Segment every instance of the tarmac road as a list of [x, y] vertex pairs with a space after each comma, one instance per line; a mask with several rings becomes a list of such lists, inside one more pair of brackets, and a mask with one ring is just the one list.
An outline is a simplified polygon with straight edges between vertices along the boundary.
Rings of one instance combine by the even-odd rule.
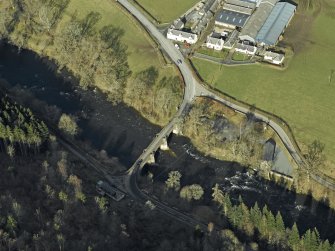
[[[149, 155], [157, 150], [163, 138], [169, 135], [172, 131], [174, 126], [179, 120], [183, 116], [187, 113], [188, 108], [192, 103], [195, 97], [200, 96], [208, 97], [221, 103], [243, 114], [248, 114], [251, 110], [233, 103], [217, 95], [197, 81], [193, 74], [193, 72], [186, 62], [183, 56], [170, 40], [166, 39], [165, 37], [142, 13], [126, 0], [116, 0], [135, 17], [159, 44], [166, 53], [179, 69], [183, 77], [185, 85], [183, 100], [177, 113], [167, 126], [163, 128], [154, 140], [150, 144], [128, 171], [125, 180], [125, 186], [129, 194], [136, 199], [144, 202], [148, 200], [152, 201], [158, 209], [170, 215], [174, 218], [184, 222], [186, 221], [193, 224], [194, 218], [190, 218], [182, 213], [143, 193], [137, 186], [137, 177], [144, 162], [149, 156]], [[290, 154], [297, 164], [301, 167], [304, 162], [296, 150], [294, 145], [282, 127], [274, 121], [264, 115], [254, 112], [253, 113], [255, 118], [268, 124], [277, 134], [280, 138]], [[314, 174], [316, 176], [310, 176], [315, 179], [315, 180], [323, 185], [326, 185], [322, 178]], [[335, 187], [335, 182], [332, 186]]]

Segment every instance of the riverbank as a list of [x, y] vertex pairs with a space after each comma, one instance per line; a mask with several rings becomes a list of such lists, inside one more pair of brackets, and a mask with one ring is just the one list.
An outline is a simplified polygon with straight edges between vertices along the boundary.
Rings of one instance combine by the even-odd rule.
[[[37, 103], [31, 98], [26, 102], [33, 102], [46, 112], [50, 118], [54, 117], [57, 122], [57, 114], [65, 112], [77, 118], [80, 131], [78, 144], [85, 145], [81, 142], [90, 142], [94, 149], [101, 153], [105, 151], [108, 155], [118, 157], [123, 164], [132, 163], [153, 138], [159, 129], [144, 119], [133, 109], [120, 104], [116, 106], [106, 100], [106, 96], [97, 91], [91, 90], [87, 91], [80, 89], [78, 85], [74, 86], [63, 82], [63, 79], [55, 77], [53, 71], [32, 52], [24, 50], [18, 54], [16, 48], [8, 46], [0, 52], [1, 75], [15, 88], [26, 94], [31, 93], [39, 99], [46, 101]], [[283, 217], [307, 223], [301, 229], [312, 226], [321, 226], [323, 233], [333, 233], [333, 231], [327, 231], [328, 224], [324, 223], [325, 219], [324, 215], [332, 216], [331, 210], [309, 197], [299, 195], [288, 191], [272, 183], [270, 188], [267, 182], [253, 175], [250, 181], [246, 168], [235, 163], [231, 166], [229, 163], [203, 157], [199, 152], [195, 151], [187, 139], [180, 137], [172, 136], [171, 149], [175, 153], [172, 159], [170, 152], [160, 152], [156, 168], [154, 179], [164, 180], [166, 174], [159, 174], [163, 167], [166, 172], [169, 168], [182, 169], [185, 173], [183, 182], [186, 186], [188, 182], [200, 183], [207, 189], [207, 193], [211, 193], [211, 186], [216, 182], [222, 183], [229, 193], [233, 193], [236, 198], [241, 194], [250, 206], [260, 199], [259, 193], [263, 195], [261, 203], [270, 204], [274, 213], [284, 205], [289, 212], [283, 210]], [[311, 218], [305, 222], [306, 215]], [[269, 196], [269, 190], [274, 192]], [[166, 158], [164, 162], [161, 162], [162, 158]]]
[[[204, 98], [199, 98], [195, 102], [189, 114], [181, 127], [183, 135], [189, 138], [198, 151], [207, 156], [223, 161], [231, 161], [236, 162], [248, 167], [253, 170], [257, 170], [258, 174], [265, 180], [270, 180], [292, 191], [303, 194], [312, 196], [318, 201], [335, 209], [335, 191], [329, 189], [323, 186], [309, 177], [309, 173], [305, 170], [298, 167], [275, 132], [264, 124], [252, 120], [252, 113], [250, 118], [236, 112], [225, 106]], [[281, 176], [275, 175], [271, 172], [272, 162], [268, 165], [264, 165], [263, 158], [263, 143], [269, 139], [273, 139], [286, 157], [289, 164], [292, 168], [291, 178], [288, 178], [284, 175]]]
[[79, 127], [78, 133], [75, 138], [82, 141], [81, 146], [88, 145], [102, 153], [105, 151], [108, 156], [117, 157], [125, 167], [129, 167], [138, 157], [151, 141], [160, 129], [160, 127], [151, 124], [145, 119], [134, 109], [120, 103], [115, 105], [108, 101], [106, 95], [94, 89], [84, 90], [68, 75], [57, 76], [48, 61], [40, 58], [33, 52], [26, 50], [22, 50], [18, 53], [17, 48], [13, 46], [3, 44], [0, 48], [0, 71], [1, 77], [7, 81], [10, 88], [18, 94], [21, 100], [29, 106], [33, 106], [39, 109], [43, 115], [56, 126], [62, 113], [70, 115], [75, 119]]
[[[20, 48], [24, 48], [34, 51], [42, 57], [46, 57], [55, 62], [59, 70], [65, 69], [77, 78], [82, 88], [95, 87], [101, 90], [114, 103], [123, 102], [137, 110], [152, 123], [159, 125], [165, 125], [174, 114], [182, 98], [183, 88], [181, 77], [173, 65], [169, 65], [155, 43], [142, 27], [125, 11], [115, 2], [106, 0], [98, 1], [94, 0], [83, 4], [79, 0], [63, 1], [59, 6], [50, 6], [46, 3], [39, 2], [33, 3], [24, 3], [25, 7], [0, 5], [6, 15], [1, 17], [7, 28], [0, 27], [0, 37], [5, 38]], [[49, 15], [56, 15], [51, 26], [45, 27], [37, 13], [29, 13], [30, 4], [36, 9], [45, 8]], [[25, 20], [26, 15], [31, 15], [30, 20]], [[52, 8], [61, 11], [57, 14]], [[147, 99], [148, 95], [154, 99]]]
[[[225, 195], [229, 195], [233, 204], [239, 204], [240, 196], [249, 209], [255, 206], [256, 201], [260, 208], [266, 206], [275, 216], [279, 211], [283, 218], [286, 228], [292, 228], [293, 222], [297, 222], [298, 227], [300, 234], [304, 234], [307, 229], [312, 229], [316, 227], [320, 233], [322, 239], [329, 238], [332, 243], [335, 237], [328, 222], [331, 222], [334, 216], [334, 210], [315, 200], [311, 196], [302, 194], [286, 189], [271, 181], [264, 179], [259, 176], [254, 174], [247, 168], [235, 162], [223, 161], [204, 155], [196, 149], [190, 140], [186, 137], [172, 136], [169, 143], [170, 151], [161, 151], [156, 160], [156, 164], [151, 166], [146, 166], [143, 171], [144, 175], [139, 178], [139, 185], [143, 192], [147, 193], [171, 206], [178, 208], [183, 212], [191, 214], [196, 218], [205, 222], [213, 222], [215, 226], [220, 226], [225, 224], [225, 217], [220, 216], [220, 209], [212, 200], [213, 188], [217, 183]], [[180, 188], [191, 185], [198, 184], [203, 188], [204, 193], [201, 199], [188, 201], [180, 197]], [[166, 182], [171, 171], [178, 171], [181, 175], [179, 189], [168, 189]]]
[[[125, 31], [119, 27], [109, 26], [110, 22], [106, 22], [106, 16], [108, 12], [101, 10], [101, 12], [90, 12], [87, 8], [78, 16], [70, 14], [78, 7], [72, 0], [70, 5], [65, 8], [71, 12], [59, 16], [55, 26], [48, 29], [40, 27], [33, 22], [29, 23], [23, 19], [14, 20], [15, 26], [8, 36], [15, 44], [26, 47], [40, 54], [56, 60], [58, 66], [68, 68], [79, 80], [82, 87], [97, 87], [107, 93], [109, 99], [115, 103], [123, 101], [127, 104], [139, 110], [141, 114], [155, 124], [163, 125], [174, 115], [181, 98], [181, 83], [176, 77], [162, 76], [155, 67], [144, 68], [132, 74], [130, 60], [128, 61], [127, 49], [124, 44], [122, 38]], [[252, 156], [251, 160], [255, 162], [259, 161], [259, 153]], [[203, 144], [203, 138], [199, 138], [199, 142], [193, 142], [198, 146]], [[28, 30], [32, 26], [39, 29], [32, 33]], [[233, 159], [230, 155], [225, 157], [239, 162], [241, 159]], [[215, 155], [219, 159], [222, 152], [218, 151]], [[206, 128], [204, 128], [202, 135], [207, 133]], [[114, 8], [120, 8], [113, 3]], [[204, 152], [212, 150], [208, 148]], [[323, 195], [324, 199], [329, 196]], [[75, 32], [79, 30], [79, 35]]]

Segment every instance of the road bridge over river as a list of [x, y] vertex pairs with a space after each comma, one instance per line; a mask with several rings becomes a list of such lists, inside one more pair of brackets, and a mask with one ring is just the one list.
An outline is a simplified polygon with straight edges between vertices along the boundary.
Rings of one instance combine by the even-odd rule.
[[[200, 96], [208, 97], [221, 103], [241, 113], [246, 114], [251, 111], [247, 108], [231, 102], [219, 96], [203, 85], [195, 78], [192, 70], [185, 60], [182, 54], [174, 45], [171, 41], [166, 39], [164, 35], [137, 9], [130, 3], [126, 0], [117, 0], [124, 8], [138, 20], [153, 38], [154, 38], [164, 51], [177, 66], [184, 80], [185, 86], [183, 100], [178, 112], [165, 128], [164, 127], [154, 140], [150, 144], [145, 151], [128, 171], [129, 176], [133, 175], [139, 171], [141, 166], [143, 166], [150, 155], [158, 149], [163, 139], [164, 138], [168, 137], [176, 123], [187, 113], [188, 108], [192, 103], [195, 97]], [[300, 167], [303, 163], [303, 161], [296, 150], [294, 145], [282, 127], [274, 121], [262, 114], [253, 111], [255, 118], [266, 123], [276, 132], [295, 161]], [[130, 184], [127, 188], [131, 189]]]

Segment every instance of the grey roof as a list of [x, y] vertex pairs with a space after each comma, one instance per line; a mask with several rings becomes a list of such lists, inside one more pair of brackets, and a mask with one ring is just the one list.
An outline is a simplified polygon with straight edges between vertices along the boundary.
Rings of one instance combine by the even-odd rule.
[[264, 145], [263, 158], [263, 160], [268, 161], [273, 161], [275, 156], [276, 143], [271, 137], [269, 140], [268, 139]]
[[269, 51], [268, 51], [266, 52], [265, 52], [264, 56], [270, 57], [273, 59], [271, 60], [281, 61], [285, 56], [286, 55], [277, 53]]
[[296, 7], [295, 5], [285, 2], [278, 2], [272, 10], [269, 16], [262, 27], [258, 33], [256, 37], [256, 41], [267, 45], [275, 45], [279, 37], [287, 26], [289, 22], [294, 14]]
[[168, 29], [168, 33], [170, 33], [176, 36], [180, 36], [184, 38], [189, 38], [195, 40], [197, 36], [196, 34], [191, 33], [178, 30], [170, 29]]
[[262, 0], [258, 7], [254, 13], [250, 18], [241, 32], [239, 36], [243, 41], [244, 37], [248, 37], [254, 40], [255, 40], [258, 33], [261, 28], [270, 14], [271, 12], [278, 0]]
[[210, 20], [213, 16], [212, 12], [207, 12], [201, 19], [199, 22], [192, 31], [198, 34], [202, 32], [206, 27]]
[[249, 15], [251, 15], [253, 11], [253, 9], [248, 8], [240, 6], [229, 4], [226, 3], [223, 7], [223, 9], [229, 10], [237, 12], [242, 13]]
[[252, 2], [240, 0], [227, 0], [226, 3], [227, 4], [238, 6], [244, 7], [246, 8], [255, 9], [256, 5], [257, 4]]
[[225, 24], [234, 25], [234, 26], [243, 27], [249, 17], [249, 15], [232, 11], [223, 9], [218, 14], [215, 21], [218, 22]]
[[278, 173], [283, 174], [287, 176], [292, 177], [293, 175], [293, 170], [292, 165], [291, 165], [289, 160], [283, 151], [278, 147], [276, 147], [275, 153], [275, 157], [273, 165], [271, 170]]
[[219, 1], [215, 1], [211, 7], [210, 10], [214, 15], [216, 11], [217, 10], [219, 5]]
[[256, 4], [256, 7], [258, 7], [258, 6], [261, 1], [262, 0], [248, 0], [248, 2], [251, 2]]
[[205, 13], [209, 11], [211, 8], [214, 3], [215, 5], [216, 0], [207, 0], [205, 3], [203, 8]]
[[184, 22], [183, 22], [179, 19], [175, 21], [174, 21], [173, 25], [175, 29], [178, 29], [179, 30], [183, 28], [184, 26]]
[[222, 43], [223, 45], [224, 40], [220, 38], [216, 38], [214, 37], [208, 36], [206, 42], [207, 43], [216, 45], [220, 45]]
[[253, 46], [240, 43], [237, 43], [235, 47], [236, 49], [245, 50], [251, 52], [255, 52], [255, 48], [257, 48]]
[[202, 15], [200, 15], [198, 11], [194, 10], [192, 11], [185, 16], [186, 21], [189, 22], [195, 22], [201, 19]]

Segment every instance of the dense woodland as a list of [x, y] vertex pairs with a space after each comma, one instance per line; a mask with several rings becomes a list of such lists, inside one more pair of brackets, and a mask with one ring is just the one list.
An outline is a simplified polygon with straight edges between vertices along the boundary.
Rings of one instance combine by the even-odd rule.
[[69, 0], [54, 1], [50, 0], [33, 0], [29, 1], [5, 0], [0, 3], [0, 37], [5, 39], [21, 48], [29, 48], [29, 43], [33, 43], [42, 48], [42, 54], [51, 54], [60, 69], [65, 68], [74, 74], [83, 88], [97, 87], [107, 94], [112, 103], [125, 102], [141, 112], [147, 118], [155, 123], [162, 124], [166, 123], [175, 112], [183, 94], [180, 78], [159, 76], [158, 70], [152, 67], [140, 72], [132, 73], [128, 64], [127, 46], [121, 41], [124, 33], [122, 28], [109, 25], [97, 29], [101, 16], [98, 12], [90, 12], [83, 18], [78, 18], [76, 14], [71, 15], [69, 20], [59, 28], [59, 23], [66, 10]]
[[[166, 250], [232, 250], [237, 246], [243, 248], [232, 232], [226, 230], [208, 235], [179, 223], [166, 217], [156, 210], [152, 210], [127, 199], [120, 202], [115, 202], [103, 197], [98, 196], [95, 190], [95, 183], [101, 178], [94, 170], [89, 168], [62, 149], [55, 137], [50, 135], [44, 123], [36, 118], [29, 109], [16, 104], [7, 97], [2, 97], [1, 102], [1, 133], [0, 170], [0, 250]], [[19, 151], [15, 155], [10, 151], [10, 147]], [[44, 145], [43, 150], [38, 146]]]
[[166, 251], [175, 250], [227, 250], [231, 244], [230, 239], [236, 238], [231, 232], [216, 233], [209, 236], [170, 219], [160, 212], [126, 200], [115, 202], [99, 196], [95, 193], [94, 184], [99, 178], [80, 162], [72, 159], [70, 155], [58, 148], [56, 141], [51, 143], [49, 154], [36, 154], [33, 160], [17, 156], [14, 163], [9, 157], [2, 153], [0, 155], [0, 250], [162, 250]]
[[6, 97], [2, 97], [0, 101], [0, 151], [8, 154], [13, 159], [17, 153], [23, 156], [28, 156], [32, 154], [40, 151], [41, 147], [48, 137], [48, 129], [44, 122], [36, 118], [33, 114], [29, 108], [25, 108], [17, 104], [12, 102]]
[[245, 205], [240, 196], [238, 204], [234, 205], [231, 201], [228, 194], [224, 194], [220, 189], [217, 183], [213, 188], [212, 198], [218, 204], [224, 216], [227, 217], [233, 228], [241, 231], [248, 236], [256, 238], [260, 241], [265, 241], [270, 249], [301, 251], [299, 250], [308, 251], [331, 251], [335, 250], [335, 244], [331, 245], [328, 240], [324, 241], [321, 240], [317, 229], [307, 230], [301, 237], [296, 224], [293, 225], [292, 228], [286, 228], [281, 215], [279, 211], [275, 216], [265, 205], [261, 210], [257, 203], [251, 208], [249, 208]]
[[[304, 251], [335, 251], [335, 244], [331, 244], [328, 240], [321, 240], [317, 229], [308, 230], [304, 233], [300, 233], [295, 222], [292, 227], [285, 226], [283, 219], [279, 211], [274, 214], [265, 204], [263, 208], [259, 207], [257, 201], [252, 207], [248, 207], [243, 201], [241, 195], [238, 200], [231, 199], [228, 193], [224, 193], [220, 188], [220, 185], [216, 184], [212, 188], [211, 195], [212, 201], [211, 206], [218, 206], [220, 212], [223, 220], [221, 223], [232, 230], [244, 240], [253, 241], [259, 243], [260, 248], [266, 250], [281, 250]], [[182, 174], [178, 171], [170, 171], [165, 182], [165, 193], [169, 198], [173, 198], [180, 201], [175, 204], [184, 210], [189, 210], [195, 206], [206, 205], [206, 199], [204, 193], [209, 195], [199, 184], [189, 185], [181, 187]], [[176, 197], [179, 192], [180, 200]], [[213, 224], [218, 224], [214, 220]], [[189, 206], [184, 206], [189, 203]]]

